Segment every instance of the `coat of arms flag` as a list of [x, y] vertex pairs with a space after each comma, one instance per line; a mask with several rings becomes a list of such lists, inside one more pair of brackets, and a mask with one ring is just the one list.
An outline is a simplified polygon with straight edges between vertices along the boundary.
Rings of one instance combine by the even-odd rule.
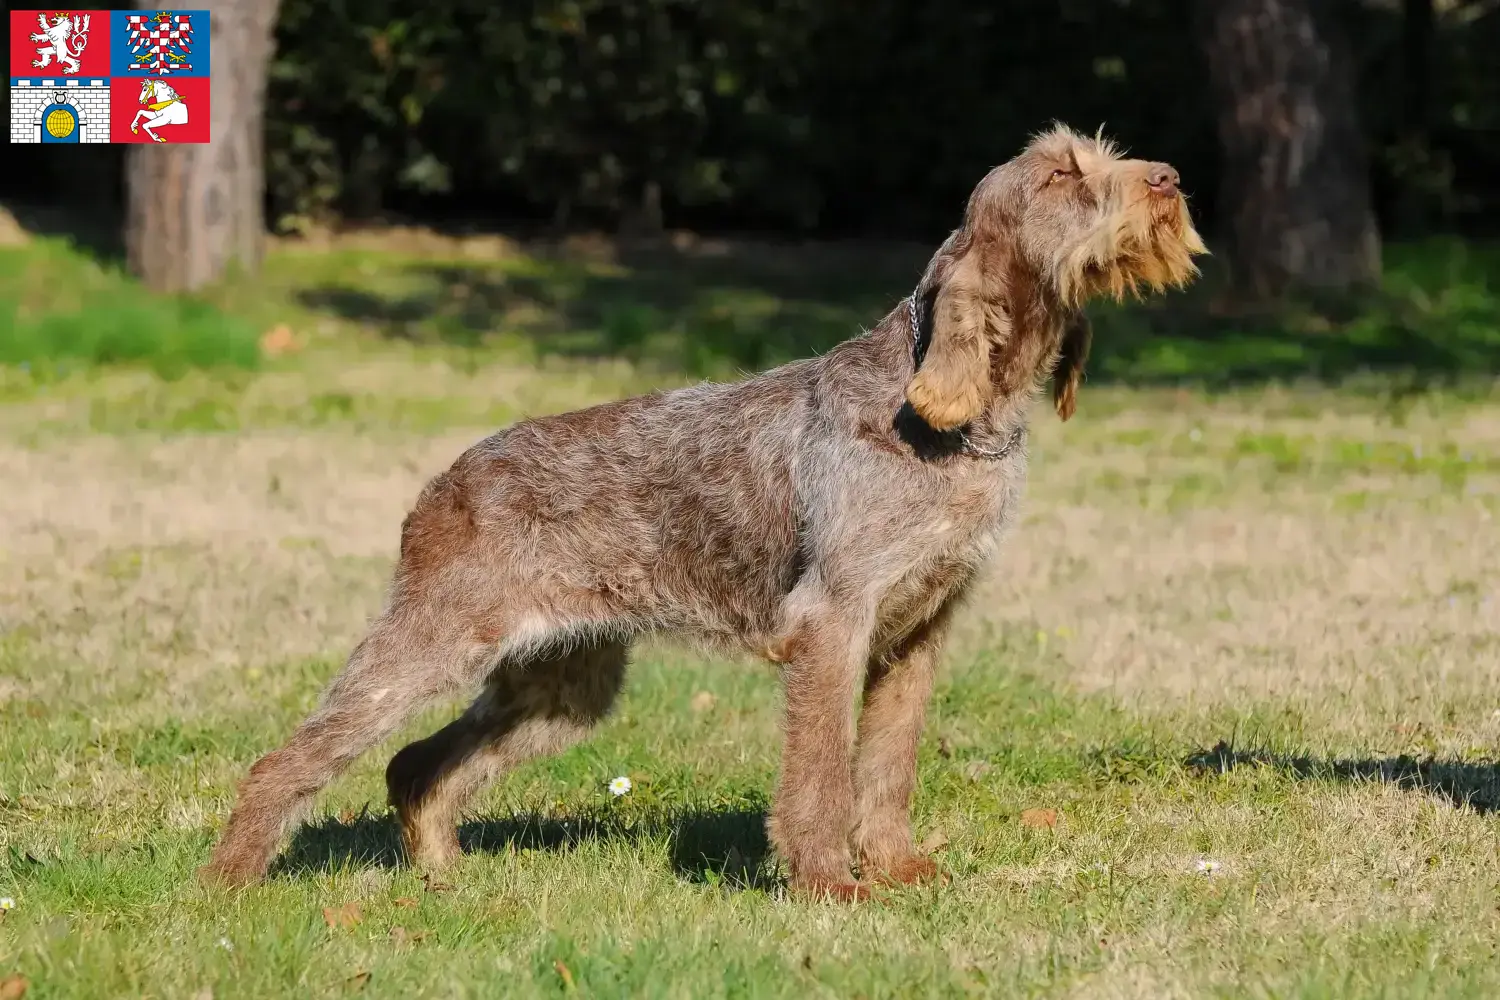
[[10, 142], [15, 143], [202, 143], [210, 140], [210, 107], [211, 13], [206, 10], [47, 10], [10, 11]]

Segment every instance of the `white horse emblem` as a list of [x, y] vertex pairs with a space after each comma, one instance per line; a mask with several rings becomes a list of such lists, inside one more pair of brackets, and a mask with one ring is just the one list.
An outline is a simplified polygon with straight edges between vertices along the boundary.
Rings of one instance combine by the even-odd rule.
[[43, 68], [50, 64], [54, 55], [65, 76], [79, 74], [81, 66], [80, 58], [87, 44], [90, 21], [90, 15], [83, 15], [76, 19], [65, 13], [56, 14], [50, 23], [45, 13], [38, 13], [37, 20], [42, 32], [29, 34], [31, 42], [44, 43], [36, 48], [39, 58], [32, 61], [32, 67]]
[[188, 107], [178, 93], [165, 81], [157, 79], [148, 79], [143, 82], [138, 103], [147, 106], [142, 110], [138, 111], [130, 127], [132, 133], [137, 134], [142, 127], [154, 142], [167, 142], [164, 138], [155, 134], [154, 129], [164, 125], [179, 125], [188, 123]]

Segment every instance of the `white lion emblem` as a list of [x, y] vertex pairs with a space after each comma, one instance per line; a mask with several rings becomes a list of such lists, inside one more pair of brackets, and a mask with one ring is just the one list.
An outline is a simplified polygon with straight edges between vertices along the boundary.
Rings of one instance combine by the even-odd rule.
[[32, 66], [39, 68], [46, 68], [55, 56], [65, 75], [79, 74], [81, 66], [80, 58], [87, 44], [90, 24], [90, 15], [83, 15], [76, 21], [66, 12], [54, 14], [50, 24], [46, 13], [39, 13], [37, 19], [42, 32], [29, 35], [31, 42], [49, 43], [37, 46], [38, 59], [32, 61]]

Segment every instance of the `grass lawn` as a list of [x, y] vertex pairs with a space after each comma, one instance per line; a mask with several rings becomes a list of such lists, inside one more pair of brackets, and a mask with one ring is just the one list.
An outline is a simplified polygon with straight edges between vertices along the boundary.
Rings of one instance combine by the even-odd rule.
[[[204, 302], [163, 303], [55, 244], [0, 251], [0, 314], [69, 347], [0, 369], [0, 898], [0, 987], [19, 974], [36, 998], [647, 996], [1493, 997], [1500, 994], [1500, 471], [1495, 255], [1456, 245], [1398, 255], [1381, 304], [1334, 320], [1310, 312], [1252, 326], [1198, 312], [1105, 311], [1098, 374], [1069, 425], [1038, 413], [1027, 516], [957, 631], [922, 742], [916, 831], [953, 879], [852, 908], [786, 899], [762, 827], [778, 756], [778, 690], [771, 667], [642, 646], [619, 709], [593, 742], [518, 771], [482, 797], [462, 832], [468, 855], [437, 883], [401, 867], [380, 776], [391, 751], [451, 718], [458, 704], [430, 713], [336, 782], [289, 841], [268, 885], [238, 894], [203, 889], [193, 881], [248, 764], [290, 734], [379, 606], [404, 513], [422, 484], [474, 440], [510, 420], [815, 351], [879, 317], [910, 285], [924, 252], [776, 249], [631, 260], [520, 252], [494, 242], [279, 248], [262, 279], [217, 288]], [[91, 325], [118, 293], [141, 316], [177, 316], [172, 351]], [[200, 347], [220, 328], [235, 342], [285, 323], [301, 350], [268, 361]], [[51, 300], [38, 276], [66, 274], [77, 295]], [[1406, 375], [1353, 374], [1401, 358]], [[1270, 384], [1299, 371], [1337, 383]], [[635, 788], [615, 799], [605, 785], [620, 774]]]

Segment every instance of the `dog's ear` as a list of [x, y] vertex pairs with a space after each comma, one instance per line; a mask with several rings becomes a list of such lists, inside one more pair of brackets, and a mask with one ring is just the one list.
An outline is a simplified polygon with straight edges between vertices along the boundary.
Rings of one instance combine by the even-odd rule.
[[1078, 391], [1090, 351], [1092, 338], [1092, 328], [1088, 319], [1081, 311], [1074, 314], [1067, 323], [1062, 334], [1059, 356], [1053, 372], [1053, 394], [1056, 411], [1063, 421], [1067, 421], [1075, 412]]
[[976, 254], [970, 252], [958, 258], [950, 265], [933, 299], [931, 340], [922, 363], [907, 387], [906, 396], [915, 411], [934, 429], [945, 430], [960, 427], [978, 417], [989, 403], [993, 393], [990, 368], [991, 339], [988, 333], [983, 280]]

